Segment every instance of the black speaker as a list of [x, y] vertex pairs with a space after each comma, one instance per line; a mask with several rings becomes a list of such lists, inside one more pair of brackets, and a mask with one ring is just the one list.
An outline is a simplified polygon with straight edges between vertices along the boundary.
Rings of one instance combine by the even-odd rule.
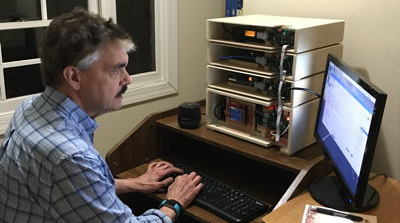
[[201, 118], [200, 105], [200, 104], [193, 102], [184, 102], [179, 105], [178, 110], [178, 124], [183, 128], [191, 129], [198, 128], [200, 123]]

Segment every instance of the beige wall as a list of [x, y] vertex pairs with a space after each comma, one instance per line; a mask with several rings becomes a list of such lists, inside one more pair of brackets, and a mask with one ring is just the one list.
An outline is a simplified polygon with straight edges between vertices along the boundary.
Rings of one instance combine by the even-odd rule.
[[319, 18], [341, 19], [345, 20], [344, 51], [343, 58], [345, 62], [366, 76], [375, 84], [385, 91], [388, 95], [385, 111], [374, 159], [373, 171], [378, 172], [383, 172], [396, 179], [400, 179], [400, 104], [400, 15], [399, 11], [400, 7], [400, 1], [396, 0], [367, 1], [365, 0], [338, 0], [334, 1], [320, 0], [304, 0], [300, 1], [284, 0], [244, 0], [244, 14], [262, 14]]
[[103, 156], [111, 148], [126, 134], [143, 119], [149, 114], [171, 108], [177, 107], [181, 102], [188, 101], [196, 101], [205, 99], [206, 93], [206, 50], [207, 46], [206, 35], [206, 19], [220, 17], [224, 17], [225, 0], [178, 0], [178, 63], [179, 91], [178, 95], [168, 97], [157, 100], [147, 102], [124, 108], [117, 111], [100, 116], [97, 120], [100, 126], [95, 135], [95, 146]]

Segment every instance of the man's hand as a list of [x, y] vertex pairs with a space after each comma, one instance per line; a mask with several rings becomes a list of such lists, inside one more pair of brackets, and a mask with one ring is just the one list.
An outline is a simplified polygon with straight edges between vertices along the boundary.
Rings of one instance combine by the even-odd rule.
[[181, 204], [183, 208], [186, 208], [194, 199], [200, 191], [204, 186], [201, 182], [201, 177], [196, 174], [196, 173], [193, 172], [189, 174], [184, 174], [176, 177], [173, 183], [169, 186], [166, 198], [168, 199], [172, 199], [177, 201]]
[[166, 179], [162, 180], [164, 178], [175, 173], [178, 174], [182, 174], [184, 170], [174, 167], [171, 163], [165, 161], [155, 162], [149, 164], [146, 172], [142, 175], [136, 178], [122, 179], [115, 179], [116, 191], [117, 194], [121, 194], [129, 192], [136, 192], [149, 193], [165, 188], [170, 185], [173, 181], [173, 177], [167, 177]]

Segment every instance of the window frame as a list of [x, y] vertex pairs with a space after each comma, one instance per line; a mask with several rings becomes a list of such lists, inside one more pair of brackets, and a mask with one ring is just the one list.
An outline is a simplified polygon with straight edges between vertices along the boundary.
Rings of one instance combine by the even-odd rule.
[[[177, 51], [177, 0], [154, 0], [155, 30], [155, 54], [156, 66], [154, 71], [132, 75], [132, 82], [128, 87], [128, 89], [124, 95], [123, 106], [158, 98], [178, 93], [178, 74]], [[4, 134], [9, 122], [13, 115], [15, 110], [22, 101], [31, 95], [28, 95], [9, 99], [5, 99], [4, 78], [3, 68], [24, 65], [36, 64], [40, 63], [40, 58], [2, 63], [1, 49], [0, 52], [0, 89], [2, 97], [0, 99], [0, 134]], [[88, 0], [88, 10], [97, 13], [106, 18], [111, 18], [118, 23], [116, 16], [116, 0]], [[43, 27], [48, 26], [51, 21], [47, 19], [47, 13], [45, 9], [46, 0], [41, 0], [42, 8], [42, 20], [32, 21], [0, 23], [0, 30]]]

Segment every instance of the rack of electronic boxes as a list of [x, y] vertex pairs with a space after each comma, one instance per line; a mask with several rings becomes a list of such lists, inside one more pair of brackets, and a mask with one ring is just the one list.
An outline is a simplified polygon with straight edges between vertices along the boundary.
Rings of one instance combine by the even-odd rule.
[[281, 153], [290, 155], [316, 141], [313, 135], [326, 62], [326, 58], [329, 53], [341, 58], [343, 47], [344, 21], [340, 20], [287, 17], [261, 15], [247, 15], [243, 16], [211, 19], [207, 20], [207, 37], [208, 41], [207, 62], [207, 98], [206, 102], [207, 122], [207, 127], [266, 147], [276, 145], [280, 147]]

